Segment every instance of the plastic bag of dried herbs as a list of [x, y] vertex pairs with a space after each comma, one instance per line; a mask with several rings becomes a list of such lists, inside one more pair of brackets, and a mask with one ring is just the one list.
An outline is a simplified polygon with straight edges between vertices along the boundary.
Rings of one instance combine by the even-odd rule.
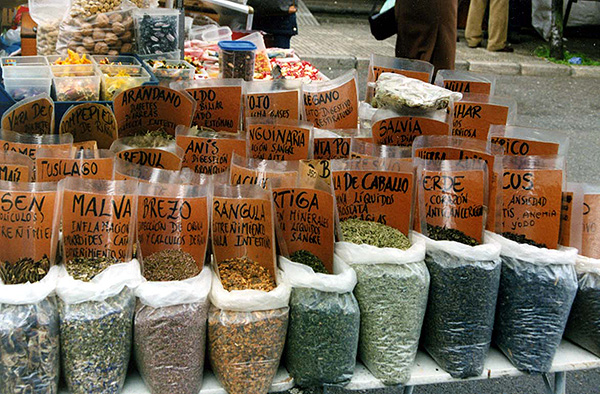
[[277, 285], [272, 291], [248, 290], [225, 290], [217, 274], [213, 272], [212, 286], [210, 297], [212, 305], [209, 311], [208, 324], [208, 350], [212, 369], [225, 390], [230, 394], [264, 394], [268, 392], [279, 366], [281, 356], [283, 352], [287, 330], [289, 309], [288, 305], [291, 289], [279, 272]]
[[361, 318], [359, 345], [359, 357], [373, 375], [387, 385], [405, 384], [410, 378], [412, 365], [416, 356], [423, 321], [427, 304], [430, 278], [425, 262], [425, 242], [417, 241], [410, 248], [405, 250], [344, 242], [337, 242], [336, 247], [336, 255], [355, 270], [357, 277], [357, 283], [354, 292], [360, 308]]
[[44, 278], [34, 283], [6, 285], [0, 281], [0, 393], [21, 394], [54, 394], [58, 393], [59, 371], [59, 323], [57, 303], [54, 293], [59, 270], [56, 266], [51, 268]]
[[292, 288], [290, 303], [290, 316], [285, 355], [286, 367], [297, 385], [305, 387], [347, 383], [352, 377], [356, 361], [360, 324], [360, 311], [356, 300], [352, 292], [356, 284], [356, 273], [338, 258], [334, 259], [334, 274], [317, 273], [306, 265], [293, 262], [284, 257], [279, 257], [279, 264]]
[[138, 368], [143, 379], [152, 394], [197, 394], [202, 386], [206, 338], [206, 327], [208, 308], [208, 295], [211, 285], [211, 268], [205, 267], [200, 274], [188, 280], [163, 282], [145, 282], [139, 285], [134, 292], [138, 298], [134, 323], [134, 351]]
[[578, 250], [571, 248], [565, 248], [558, 250], [545, 249], [526, 244], [520, 244], [496, 234], [487, 233], [485, 238], [501, 244], [502, 269], [494, 330], [494, 341], [515, 367], [521, 371], [529, 373], [542, 373], [549, 372], [557, 349], [561, 340], [578, 286], [575, 265]]
[[501, 272], [500, 247], [497, 243], [492, 242], [474, 246], [452, 241], [435, 241], [416, 233], [415, 237], [424, 239], [427, 247], [426, 262], [431, 278], [428, 304], [421, 341], [423, 346], [440, 367], [455, 378], [465, 378], [479, 376], [483, 371], [484, 363], [491, 343], [495, 311]]
[[582, 256], [578, 256], [576, 267], [576, 271], [579, 279], [579, 288], [574, 302], [571, 311], [565, 333], [565, 337], [583, 348], [600, 357], [600, 260]]
[[131, 262], [111, 265], [88, 281], [78, 280], [71, 276], [65, 267], [61, 266], [61, 275], [56, 290], [59, 300], [61, 365], [69, 392], [73, 394], [119, 393], [123, 387], [127, 372], [132, 345], [133, 321], [135, 306], [135, 298], [133, 290], [141, 283], [142, 278], [138, 261], [133, 259]]

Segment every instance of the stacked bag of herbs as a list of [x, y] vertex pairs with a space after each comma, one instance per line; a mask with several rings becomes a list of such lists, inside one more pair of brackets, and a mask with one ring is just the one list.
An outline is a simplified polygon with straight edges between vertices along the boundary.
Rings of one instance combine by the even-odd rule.
[[59, 321], [57, 304], [54, 293], [58, 276], [58, 267], [53, 267], [56, 252], [58, 220], [53, 207], [57, 201], [57, 183], [19, 183], [0, 181], [0, 188], [3, 198], [3, 213], [0, 223], [4, 230], [0, 236], [3, 246], [0, 250], [0, 392], [19, 394], [54, 394], [58, 393], [59, 369]]
[[63, 256], [64, 260], [56, 290], [59, 300], [60, 344], [62, 368], [69, 392], [74, 394], [117, 393], [122, 390], [126, 376], [132, 347], [133, 323], [135, 301], [134, 290], [142, 280], [139, 262], [131, 259], [137, 200], [137, 182], [81, 179], [68, 177], [59, 182], [59, 189], [62, 199], [61, 211], [63, 222]]
[[209, 228], [209, 185], [158, 184], [140, 183], [138, 187], [137, 230], [139, 253], [142, 257], [144, 282], [139, 285], [135, 291], [137, 302], [134, 325], [134, 352], [140, 373], [151, 393], [195, 394], [200, 391], [202, 384], [206, 338], [206, 328], [211, 277], [210, 269], [203, 266], [207, 251]]
[[414, 234], [426, 242], [427, 252], [425, 261], [431, 277], [429, 298], [421, 342], [426, 350], [443, 369], [455, 378], [467, 378], [481, 375], [492, 338], [494, 315], [501, 273], [500, 246], [494, 243], [483, 243], [488, 201], [488, 171], [486, 163], [481, 160], [434, 160], [415, 159], [418, 182], [418, 198], [420, 209], [420, 225], [425, 235]]
[[502, 269], [494, 334], [494, 340], [500, 349], [519, 370], [530, 373], [543, 373], [549, 371], [561, 340], [578, 286], [575, 265], [578, 250], [571, 248], [558, 248], [558, 244], [563, 180], [564, 159], [559, 156], [516, 156], [504, 158], [503, 201], [503, 236], [488, 233], [489, 238], [501, 245]]
[[352, 292], [356, 284], [356, 275], [352, 269], [334, 256], [335, 231], [336, 225], [335, 198], [331, 183], [327, 183], [318, 178], [300, 178], [295, 186], [279, 188], [277, 180], [273, 182], [273, 195], [278, 221], [280, 248], [288, 257], [279, 257], [279, 264], [292, 288], [290, 303], [290, 314], [285, 356], [285, 363], [296, 384], [303, 387], [346, 384], [350, 381], [355, 367], [360, 325], [360, 310]]
[[[354, 292], [360, 308], [359, 357], [373, 375], [387, 385], [406, 384], [410, 378], [410, 370], [415, 358], [427, 303], [430, 277], [425, 264], [425, 244], [421, 240], [414, 243], [405, 235], [410, 227], [410, 220], [414, 179], [411, 163], [393, 160], [377, 159], [332, 161], [332, 171], [343, 240], [336, 244], [335, 253], [344, 262], [351, 266], [357, 275], [357, 283]], [[382, 210], [381, 201], [395, 202]], [[385, 196], [389, 199], [369, 198], [368, 194]], [[372, 218], [377, 218], [386, 224], [375, 222]]]
[[283, 281], [282, 274], [276, 270], [275, 249], [275, 226], [272, 194], [257, 185], [218, 185], [214, 187], [211, 215], [212, 245], [214, 260], [212, 287], [210, 294], [211, 307], [208, 318], [208, 349], [212, 370], [228, 394], [264, 394], [268, 392], [277, 371], [284, 348], [288, 322], [290, 287]]

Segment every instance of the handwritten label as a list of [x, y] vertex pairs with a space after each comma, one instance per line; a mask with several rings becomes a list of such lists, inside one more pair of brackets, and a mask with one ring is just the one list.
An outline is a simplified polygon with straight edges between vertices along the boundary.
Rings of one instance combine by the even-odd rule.
[[32, 192], [10, 191], [0, 191], [0, 229], [0, 242], [4, 245], [0, 250], [0, 264], [8, 262], [13, 263], [20, 259], [28, 257], [36, 261], [46, 256], [52, 260], [54, 256], [52, 255], [53, 249], [52, 238], [54, 215], [54, 208], [57, 202], [56, 191], [42, 192]]
[[111, 108], [102, 104], [92, 103], [86, 103], [71, 107], [64, 115], [59, 126], [59, 134], [68, 133], [73, 135], [74, 142], [96, 141], [99, 149], [109, 149], [113, 141], [118, 138], [117, 125], [117, 121]]
[[490, 141], [503, 147], [505, 155], [514, 156], [545, 155], [554, 155], [558, 154], [560, 144], [547, 142], [526, 140], [517, 138], [501, 137], [491, 136]]
[[558, 245], [562, 196], [562, 170], [505, 170], [503, 177], [503, 232], [507, 232], [522, 235], [529, 239], [550, 249], [555, 249]]
[[324, 191], [306, 188], [278, 188], [273, 190], [273, 195], [279, 226], [289, 254], [302, 250], [308, 251], [315, 255], [322, 261], [329, 272], [333, 274], [333, 262], [335, 235], [335, 229], [334, 196]]
[[377, 66], [372, 66], [371, 71], [369, 77], [369, 82], [376, 82], [379, 78], [382, 73], [391, 73], [403, 75], [407, 77], [420, 80], [429, 84], [430, 80], [430, 75], [428, 72], [424, 72], [408, 70], [397, 69]]
[[58, 181], [68, 176], [91, 179], [98, 179], [111, 180], [113, 176], [113, 158], [95, 158], [83, 159], [52, 157], [43, 157], [41, 158], [36, 158], [36, 182], [43, 182]]
[[489, 131], [490, 125], [504, 125], [507, 123], [509, 107], [505, 106], [475, 102], [466, 102], [462, 101], [455, 103], [452, 135], [456, 136], [483, 140], [487, 140]]
[[30, 182], [32, 175], [29, 166], [16, 164], [0, 164], [0, 180], [6, 181], [17, 182]]
[[114, 111], [118, 126], [119, 137], [129, 136], [141, 132], [163, 128], [168, 133], [174, 135], [177, 125], [183, 125], [190, 128], [195, 111], [195, 100], [186, 93], [161, 86], [140, 86], [120, 92], [114, 99]]
[[196, 110], [193, 121], [193, 125], [211, 128], [218, 131], [226, 131], [235, 133], [239, 132], [242, 97], [242, 90], [241, 86], [220, 86], [214, 87], [191, 88], [186, 90], [197, 102]]
[[314, 151], [313, 155], [315, 159], [333, 160], [334, 159], [347, 159], [350, 155], [350, 148], [351, 138], [341, 137], [334, 138], [314, 138]]
[[593, 258], [600, 258], [600, 237], [598, 237], [598, 233], [600, 230], [600, 195], [596, 194], [586, 194], [584, 197], [583, 220], [582, 245], [582, 255]]
[[73, 147], [74, 150], [96, 150], [98, 149], [97, 142], [95, 141], [83, 141], [81, 142], [73, 143], [72, 147]]
[[132, 195], [110, 195], [64, 190], [63, 197], [62, 217], [64, 248], [64, 258], [67, 263], [77, 257], [90, 258], [111, 257], [121, 261], [128, 261], [131, 253], [132, 237], [134, 233], [131, 222], [135, 201]]
[[182, 167], [192, 169], [195, 173], [212, 174], [219, 174], [228, 170], [230, 166], [233, 153], [246, 157], [246, 140], [235, 138], [211, 138], [181, 135], [176, 136], [177, 143], [184, 151]]
[[563, 192], [562, 196], [561, 213], [559, 240], [559, 244], [565, 246], [571, 246], [571, 234], [573, 215], [573, 206], [574, 192]]
[[356, 81], [354, 78], [342, 85], [333, 89], [315, 92], [304, 91], [304, 105], [306, 113], [306, 119], [317, 127], [327, 129], [353, 129], [357, 127], [358, 121], [358, 97], [356, 85]]
[[279, 124], [253, 124], [248, 126], [247, 137], [247, 143], [249, 156], [253, 158], [271, 160], [295, 160], [308, 159], [310, 154], [311, 140], [311, 130], [306, 128], [294, 126], [287, 126]]
[[420, 177], [419, 193], [423, 193], [424, 209], [420, 216], [424, 214], [424, 220], [428, 225], [454, 229], [459, 231], [481, 243], [483, 235], [485, 210], [484, 192], [487, 181], [484, 171], [434, 171], [424, 170]]
[[299, 169], [298, 169], [301, 185], [311, 184], [315, 184], [315, 180], [322, 180], [325, 184], [330, 185], [332, 181], [331, 178], [332, 175], [331, 170], [331, 163], [329, 160], [315, 159], [309, 160], [301, 160], [299, 163]]
[[489, 82], [470, 81], [458, 80], [444, 80], [444, 87], [449, 90], [456, 92], [487, 95], [491, 95], [491, 83]]
[[72, 145], [71, 143], [63, 144], [32, 144], [4, 141], [0, 140], [2, 150], [7, 151], [11, 151], [19, 153], [29, 157], [30, 158], [35, 160], [38, 149], [43, 147], [45, 149], [56, 152], [63, 152], [71, 149]]
[[212, 237], [213, 251], [217, 262], [239, 257], [246, 257], [251, 260], [258, 263], [265, 268], [275, 277], [275, 236], [273, 218], [272, 201], [263, 199], [214, 197], [212, 213]]
[[202, 268], [207, 249], [209, 228], [208, 217], [208, 203], [206, 197], [191, 197], [181, 198], [140, 195], [138, 199], [137, 228], [138, 239], [143, 256], [147, 257], [157, 252], [170, 249], [181, 250], [189, 254], [195, 259], [198, 266]]
[[293, 187], [298, 175], [296, 171], [279, 172], [263, 171], [255, 170], [232, 164], [230, 168], [230, 181], [232, 185], [243, 184], [256, 184], [265, 189], [267, 188], [269, 180], [276, 179], [281, 179], [282, 184], [281, 187]]
[[375, 221], [397, 229], [406, 235], [409, 231], [413, 192], [414, 178], [412, 174], [387, 171], [358, 171], [333, 171], [332, 176], [336, 197], [339, 217], [341, 221], [353, 218], [369, 221]]
[[45, 97], [39, 99], [16, 105], [8, 109], [2, 117], [2, 129], [29, 134], [54, 134], [54, 102], [50, 99]]
[[262, 93], [246, 94], [244, 100], [244, 117], [263, 117], [299, 120], [300, 116], [298, 105], [299, 99], [299, 92], [295, 90], [289, 91]]
[[450, 125], [447, 123], [427, 118], [411, 117], [394, 117], [375, 122], [372, 127], [373, 142], [380, 145], [405, 146], [411, 146], [415, 138], [422, 135], [450, 135]]
[[140, 165], [175, 171], [180, 171], [182, 164], [182, 159], [176, 154], [166, 150], [149, 148], [136, 148], [122, 151], [117, 154], [117, 157], [129, 162]]

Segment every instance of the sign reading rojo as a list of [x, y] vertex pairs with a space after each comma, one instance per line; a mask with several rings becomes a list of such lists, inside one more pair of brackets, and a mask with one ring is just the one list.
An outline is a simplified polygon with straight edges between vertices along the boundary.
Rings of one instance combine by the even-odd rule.
[[118, 138], [117, 127], [117, 121], [113, 112], [110, 107], [96, 103], [84, 103], [72, 107], [64, 114], [59, 127], [59, 134], [68, 133], [72, 134], [75, 142], [96, 141], [98, 149], [109, 149], [113, 141]]
[[244, 97], [244, 116], [255, 118], [275, 118], [295, 120], [300, 120], [299, 103], [299, 91], [295, 90], [289, 91], [277, 91], [271, 92], [246, 94]]
[[21, 133], [34, 134], [54, 134], [54, 102], [48, 97], [40, 97], [18, 103], [9, 108], [2, 117], [1, 125], [3, 130], [9, 130]]
[[117, 121], [119, 137], [123, 137], [150, 130], [162, 129], [174, 136], [177, 125], [191, 126], [197, 102], [185, 91], [178, 91], [161, 86], [140, 86], [120, 92], [114, 99], [113, 103], [115, 116]]

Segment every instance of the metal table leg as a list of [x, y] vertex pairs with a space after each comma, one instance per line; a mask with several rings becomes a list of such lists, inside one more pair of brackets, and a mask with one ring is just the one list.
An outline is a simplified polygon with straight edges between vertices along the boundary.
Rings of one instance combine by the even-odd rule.
[[406, 386], [404, 389], [404, 394], [413, 394], [414, 386]]
[[566, 394], [566, 372], [556, 372], [554, 378], [554, 389], [552, 386], [549, 379], [548, 374], [543, 374], [543, 379], [545, 384], [546, 390], [548, 394]]

